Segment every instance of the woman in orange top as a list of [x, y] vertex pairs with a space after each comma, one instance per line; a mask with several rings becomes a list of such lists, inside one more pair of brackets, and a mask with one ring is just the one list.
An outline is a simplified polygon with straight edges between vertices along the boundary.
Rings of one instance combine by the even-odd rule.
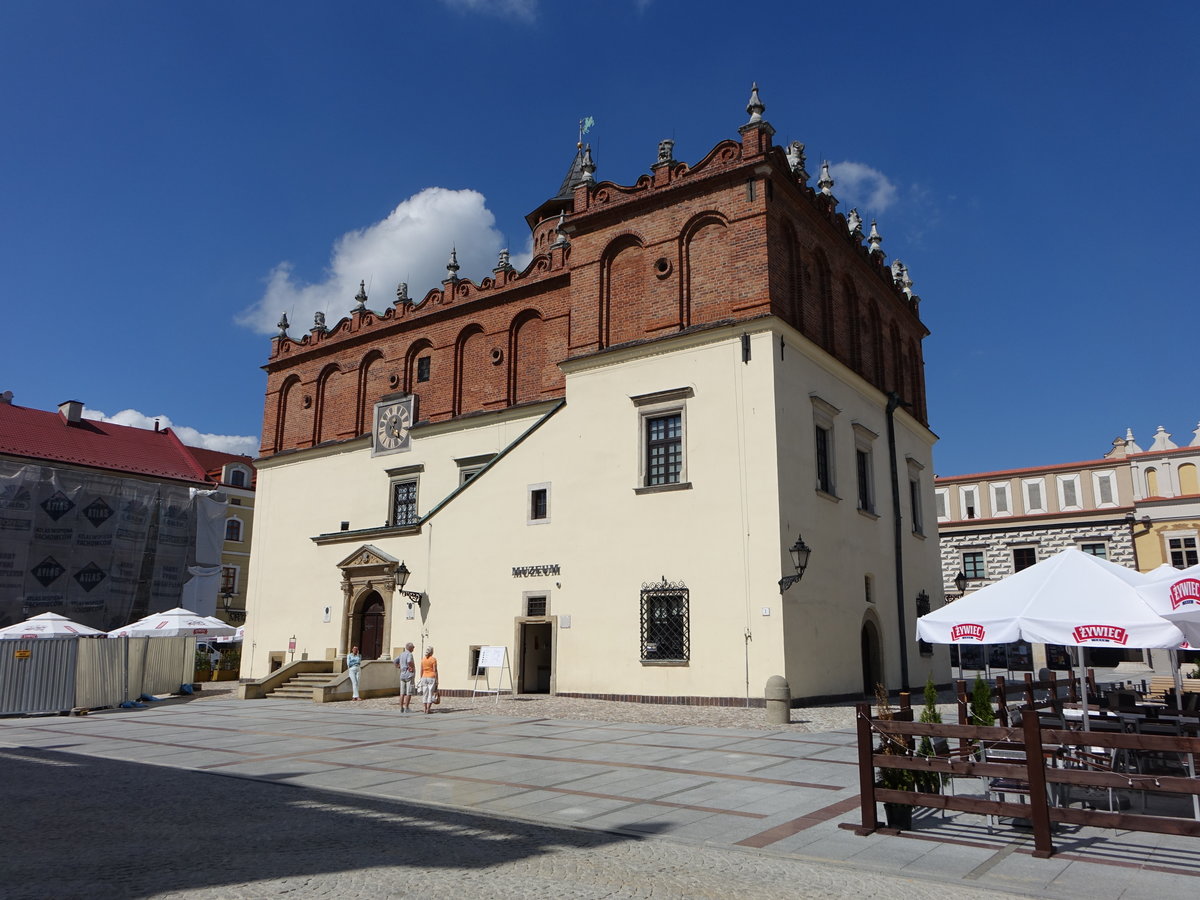
[[433, 655], [434, 648], [432, 645], [427, 647], [420, 665], [421, 671], [421, 681], [420, 685], [423, 699], [424, 711], [427, 714], [431, 713], [438, 682], [437, 660]]

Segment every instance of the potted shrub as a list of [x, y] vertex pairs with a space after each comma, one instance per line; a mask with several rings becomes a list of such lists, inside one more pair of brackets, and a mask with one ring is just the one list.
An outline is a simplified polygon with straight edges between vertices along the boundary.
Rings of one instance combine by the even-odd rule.
[[[916, 783], [913, 770], [880, 767], [877, 786], [891, 790], [914, 791]], [[890, 802], [884, 802], [885, 816], [889, 827], [900, 829], [911, 829], [912, 817], [912, 805]], [[894, 715], [885, 687], [881, 684], [876, 684], [877, 718], [884, 721], [893, 721]], [[884, 736], [877, 750], [880, 754], [890, 756], [908, 756], [912, 754], [906, 745], [894, 738]]]
[[[996, 716], [992, 706], [990, 686], [981, 676], [977, 674], [972, 690], [969, 717], [969, 724], [979, 727], [990, 727], [995, 724]], [[981, 746], [977, 746], [975, 753], [977, 759], [984, 760], [984, 752]]]
[[[925, 704], [918, 721], [929, 724], [942, 724], [942, 718], [937, 708], [938, 694], [930, 673], [924, 691]], [[940, 793], [946, 778], [943, 774], [931, 771], [914, 773], [917, 790], [926, 793]], [[929, 758], [936, 756], [932, 739], [928, 736], [921, 736], [916, 752], [918, 756]]]

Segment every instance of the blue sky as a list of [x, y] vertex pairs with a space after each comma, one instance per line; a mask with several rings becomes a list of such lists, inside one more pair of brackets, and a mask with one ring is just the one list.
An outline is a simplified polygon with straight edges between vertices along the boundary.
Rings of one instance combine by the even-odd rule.
[[630, 185], [654, 160], [659, 139], [674, 138], [676, 159], [694, 162], [743, 124], [750, 83], [757, 80], [778, 142], [805, 141], [814, 178], [821, 158], [832, 160], [841, 205], [878, 218], [885, 253], [908, 264], [929, 330], [925, 354], [936, 472], [945, 475], [1095, 458], [1129, 427], [1144, 447], [1160, 423], [1185, 445], [1200, 418], [1195, 365], [1198, 328], [1191, 215], [1198, 208], [1195, 36], [1200, 30], [1200, 5], [1090, 3], [742, 4], [674, 0], [315, 2], [98, 3], [9, 0], [0, 6], [0, 278], [5, 328], [0, 384], [20, 405], [48, 409], [68, 398], [132, 425], [159, 417], [194, 442], [247, 453], [257, 449], [270, 332], [285, 308], [298, 335], [322, 308], [332, 323], [351, 309], [359, 280], [367, 281], [373, 308], [386, 308], [400, 279], [416, 297], [438, 284], [452, 243], [468, 278], [487, 276], [501, 246], [520, 258], [528, 244], [523, 216], [556, 191], [575, 148], [577, 121], [592, 115], [597, 177]]

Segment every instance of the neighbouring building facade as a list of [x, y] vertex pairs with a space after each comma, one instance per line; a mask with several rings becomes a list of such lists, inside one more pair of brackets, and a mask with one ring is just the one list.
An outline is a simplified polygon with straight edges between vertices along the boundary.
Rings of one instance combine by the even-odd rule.
[[[935, 492], [944, 592], [951, 600], [959, 595], [954, 580], [963, 575], [968, 593], [1032, 565], [1070, 546], [1146, 573], [1165, 563], [1181, 568], [1197, 563], [1196, 543], [1200, 524], [1200, 489], [1196, 480], [1200, 459], [1200, 427], [1190, 446], [1179, 448], [1161, 426], [1149, 451], [1136, 444], [1131, 430], [1113, 441], [1109, 452], [1100, 459], [1039, 467], [936, 478]], [[1020, 644], [963, 650], [963, 667], [1035, 671], [1044, 666], [1060, 670], [1071, 667], [1065, 647]], [[1145, 650], [1090, 651], [1097, 665], [1153, 659]]]
[[216, 615], [231, 625], [242, 625], [246, 618], [246, 597], [250, 571], [250, 549], [253, 531], [255, 470], [253, 458], [202, 448], [188, 447], [190, 451], [204, 468], [208, 477], [219, 485], [219, 489], [228, 499], [221, 555], [221, 570]]
[[183, 605], [204, 615], [213, 614], [227, 505], [217, 478], [208, 476], [207, 466], [237, 460], [249, 472], [250, 459], [188, 447], [169, 429], [141, 429], [85, 418], [81, 401], [65, 401], [56, 412], [20, 407], [7, 390], [0, 395], [0, 625], [12, 624], [42, 612], [56, 612], [95, 628], [108, 631], [152, 613]]
[[[452, 252], [443, 284], [415, 301], [401, 284], [394, 302], [377, 311], [361, 288], [348, 315], [327, 329], [321, 313], [305, 335], [291, 336], [285, 318], [269, 355], [243, 677], [260, 677], [292, 658], [338, 659], [356, 643], [368, 659], [390, 656], [406, 642], [435, 647], [445, 691], [472, 690], [482, 647], [501, 648], [518, 690], [594, 697], [716, 703], [758, 701], [769, 676], [785, 675], [794, 697], [859, 695], [879, 681], [896, 687], [947, 675], [946, 650], [919, 647], [912, 637], [917, 606], [940, 591], [922, 349], [926, 330], [903, 263], [886, 263], [876, 228], [865, 236], [857, 212], [839, 213], [827, 167], [811, 187], [801, 143], [776, 148], [755, 88], [738, 139], [722, 141], [693, 165], [676, 160], [672, 141], [660, 142], [656, 162], [630, 186], [596, 180], [590, 148], [580, 146], [559, 192], [528, 215], [535, 256], [521, 272], [503, 251], [491, 274], [477, 282], [461, 278]], [[812, 552], [802, 579], [796, 584], [789, 550], [802, 537]]]

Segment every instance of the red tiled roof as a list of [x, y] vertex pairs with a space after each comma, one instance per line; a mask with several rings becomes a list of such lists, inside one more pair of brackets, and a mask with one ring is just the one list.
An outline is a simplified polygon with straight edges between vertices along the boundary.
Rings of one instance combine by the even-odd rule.
[[245, 465], [250, 471], [250, 483], [246, 487], [251, 487], [254, 481], [255, 473], [252, 457], [204, 448], [191, 446], [186, 446], [186, 450], [191, 453], [200, 465], [214, 481], [221, 482], [223, 469], [227, 463], [239, 463]]
[[69, 425], [59, 413], [27, 408], [0, 402], [0, 454], [165, 479], [212, 485], [203, 466], [170, 430], [154, 431], [87, 419]]

